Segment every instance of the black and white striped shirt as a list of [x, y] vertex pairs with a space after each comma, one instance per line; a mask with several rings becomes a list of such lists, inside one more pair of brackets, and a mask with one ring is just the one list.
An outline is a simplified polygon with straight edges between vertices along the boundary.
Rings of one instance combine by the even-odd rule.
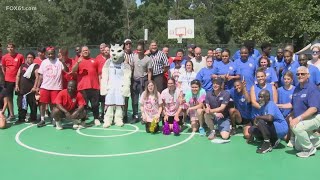
[[152, 62], [153, 74], [154, 76], [157, 75], [164, 73], [164, 68], [168, 66], [169, 66], [169, 64], [167, 56], [161, 51], [157, 50], [155, 53], [151, 53], [150, 56], [151, 60], [152, 58]]

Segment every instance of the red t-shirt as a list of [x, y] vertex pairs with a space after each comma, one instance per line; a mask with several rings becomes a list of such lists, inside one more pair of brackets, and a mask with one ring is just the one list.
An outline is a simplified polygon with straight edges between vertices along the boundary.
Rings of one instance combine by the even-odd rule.
[[81, 106], [85, 106], [86, 104], [86, 103], [81, 93], [80, 92], [76, 92], [76, 95], [73, 97], [70, 96], [67, 89], [64, 89], [59, 92], [55, 100], [55, 103], [58, 104], [62, 105], [67, 111], [72, 111], [76, 109], [77, 107]]
[[102, 73], [102, 69], [104, 65], [107, 60], [107, 59], [100, 54], [96, 57], [95, 61], [96, 60], [98, 64], [98, 74], [101, 75]]
[[96, 89], [98, 90], [100, 89], [98, 75], [98, 62], [96, 61], [92, 58], [82, 58], [84, 59], [80, 62], [77, 74], [78, 86], [78, 90], [92, 89]]
[[38, 57], [35, 58], [33, 63], [35, 63], [39, 65], [40, 66], [43, 60], [42, 60]]
[[8, 53], [2, 57], [2, 65], [5, 69], [5, 81], [11, 82], [15, 82], [16, 80], [16, 76], [18, 71], [20, 67], [24, 62], [24, 58], [22, 54], [17, 53], [13, 56], [12, 56]]
[[[76, 74], [69, 74], [63, 71], [63, 89], [66, 89], [67, 87], [67, 83], [71, 80], [76, 80]], [[65, 61], [66, 66], [67, 65], [69, 73], [71, 70], [72, 72], [73, 63], [74, 65], [73, 59], [69, 58], [68, 57]]]

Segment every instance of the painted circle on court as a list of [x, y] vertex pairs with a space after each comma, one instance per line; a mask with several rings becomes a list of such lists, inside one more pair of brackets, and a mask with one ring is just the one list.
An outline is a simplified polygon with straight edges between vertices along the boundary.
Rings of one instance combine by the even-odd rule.
[[[93, 135], [84, 133], [79, 130], [81, 129], [77, 129], [76, 132], [81, 135], [89, 137], [100, 138], [109, 138], [118, 137], [130, 135], [139, 131], [139, 128], [137, 126], [129, 124], [124, 124], [127, 125], [131, 126], [135, 128], [134, 130], [126, 130], [127, 133], [123, 134], [115, 135], [105, 135], [107, 136], [99, 135]], [[87, 129], [102, 130], [115, 130], [119, 131], [118, 129], [114, 129], [102, 128], [89, 128]]]
[[132, 155], [136, 155], [150, 153], [158, 151], [160, 151], [175, 147], [183, 144], [187, 142], [192, 139], [195, 134], [194, 132], [190, 134], [187, 138], [181, 141], [174, 144], [169, 145], [152, 149], [145, 150], [133, 152], [124, 153], [106, 154], [83, 154], [67, 153], [63, 153], [51, 151], [49, 151], [34, 147], [28, 145], [22, 142], [20, 139], [21, 134], [27, 130], [35, 126], [36, 125], [30, 125], [32, 126], [28, 126], [22, 129], [17, 133], [15, 137], [15, 141], [21, 146], [30, 150], [42, 153], [59, 156], [72, 157], [92, 158], [112, 157], [127, 156]]

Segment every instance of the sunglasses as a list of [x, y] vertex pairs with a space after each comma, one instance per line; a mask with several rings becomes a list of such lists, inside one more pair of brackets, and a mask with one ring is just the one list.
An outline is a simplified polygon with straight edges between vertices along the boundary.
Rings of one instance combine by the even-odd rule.
[[320, 51], [313, 51], [312, 53], [313, 55], [317, 55], [320, 54]]
[[296, 73], [296, 76], [301, 76], [299, 75], [304, 76], [308, 74], [309, 73]]

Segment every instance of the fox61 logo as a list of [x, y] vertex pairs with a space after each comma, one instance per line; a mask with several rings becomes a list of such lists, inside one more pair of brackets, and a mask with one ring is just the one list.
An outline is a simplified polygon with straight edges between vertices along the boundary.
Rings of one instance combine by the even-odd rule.
[[35, 7], [27, 6], [29, 7], [21, 6], [6, 6], [5, 8], [6, 10], [15, 11], [24, 11], [33, 10], [37, 10], [37, 8]]

